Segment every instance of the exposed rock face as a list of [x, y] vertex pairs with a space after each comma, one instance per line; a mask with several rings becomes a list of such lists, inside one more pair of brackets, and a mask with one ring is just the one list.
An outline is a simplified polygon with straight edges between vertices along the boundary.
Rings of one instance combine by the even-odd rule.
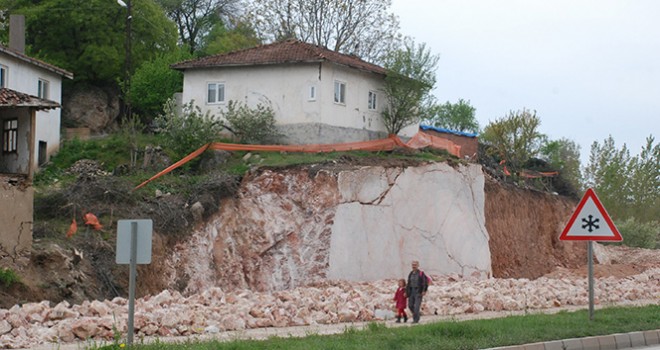
[[178, 247], [170, 260], [172, 280], [189, 280], [186, 290], [192, 293], [213, 286], [229, 289], [246, 288], [262, 291], [286, 289], [330, 279], [361, 281], [406, 277], [411, 259], [418, 259], [429, 274], [454, 273], [484, 277], [491, 276], [488, 236], [484, 224], [484, 178], [479, 165], [461, 166], [455, 169], [444, 163], [434, 163], [416, 167], [403, 168], [367, 167], [331, 171], [308, 168], [289, 169], [276, 172], [268, 170], [246, 177], [238, 198], [224, 201], [219, 214], [189, 240]]
[[484, 177], [479, 166], [475, 165], [452, 167], [444, 163], [435, 163], [417, 167], [397, 168], [366, 167], [355, 171], [339, 173], [338, 180], [341, 202], [337, 207], [332, 232], [328, 278], [364, 281], [388, 278], [405, 277], [410, 269], [410, 261], [417, 258], [426, 272], [430, 274], [443, 274], [454, 273], [487, 277], [491, 275], [490, 253], [488, 249], [488, 236], [484, 224]]
[[104, 131], [114, 123], [119, 114], [120, 108], [118, 95], [108, 90], [93, 86], [85, 86], [74, 89], [69, 95], [64, 97], [62, 115], [64, 125], [71, 124], [80, 127], [88, 127], [92, 133], [96, 133]]

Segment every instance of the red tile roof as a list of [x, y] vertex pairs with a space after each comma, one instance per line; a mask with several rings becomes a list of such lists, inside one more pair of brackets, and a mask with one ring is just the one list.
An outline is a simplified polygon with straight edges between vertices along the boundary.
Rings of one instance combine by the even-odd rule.
[[47, 109], [54, 109], [61, 106], [56, 102], [39, 98], [37, 97], [22, 93], [6, 88], [0, 88], [0, 108], [4, 108], [8, 107], [12, 108], [17, 107], [30, 107], [35, 108], [40, 110]]
[[208, 56], [197, 59], [189, 60], [172, 65], [171, 68], [179, 70], [205, 68], [235, 66], [269, 65], [293, 63], [306, 63], [329, 62], [365, 71], [383, 75], [386, 74], [386, 70], [380, 66], [366, 62], [355, 56], [344, 54], [321, 47], [296, 40], [288, 40], [223, 54]]
[[0, 45], [0, 51], [16, 58], [23, 61], [30, 63], [34, 65], [45, 69], [60, 75], [69, 79], [73, 79], [73, 73], [67, 71], [63, 69], [50, 64], [40, 60], [33, 58], [21, 53]]

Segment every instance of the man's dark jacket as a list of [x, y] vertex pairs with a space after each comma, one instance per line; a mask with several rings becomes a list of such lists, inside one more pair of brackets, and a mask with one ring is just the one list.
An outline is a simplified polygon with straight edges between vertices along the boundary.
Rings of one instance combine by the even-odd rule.
[[[418, 269], [416, 272], [414, 270], [409, 273], [408, 277], [408, 281], [406, 287], [406, 292], [408, 296], [412, 295], [414, 289], [418, 293], [426, 292], [428, 288], [428, 279], [424, 272]], [[412, 286], [411, 281], [414, 273], [419, 273], [417, 286]]]

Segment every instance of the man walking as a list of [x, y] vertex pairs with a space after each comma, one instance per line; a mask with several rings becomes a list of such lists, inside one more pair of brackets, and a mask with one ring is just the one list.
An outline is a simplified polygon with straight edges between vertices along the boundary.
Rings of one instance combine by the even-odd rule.
[[408, 296], [408, 305], [413, 315], [413, 323], [418, 323], [420, 318], [420, 310], [423, 296], [425, 295], [428, 288], [428, 280], [423, 271], [419, 270], [419, 262], [415, 260], [416, 261], [412, 261], [412, 270], [408, 276], [408, 282], [406, 287], [406, 291]]

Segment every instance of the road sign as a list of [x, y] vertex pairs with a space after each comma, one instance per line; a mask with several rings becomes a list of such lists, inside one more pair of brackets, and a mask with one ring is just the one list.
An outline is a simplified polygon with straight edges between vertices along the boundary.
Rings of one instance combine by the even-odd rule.
[[603, 241], [622, 241], [623, 239], [613, 222], [593, 190], [589, 188], [579, 203], [576, 209], [559, 238], [561, 240], [580, 240]]
[[127, 341], [128, 347], [132, 346], [135, 331], [134, 324], [135, 298], [136, 277], [137, 273], [136, 268], [137, 264], [147, 264], [151, 263], [152, 233], [153, 224], [151, 219], [138, 219], [134, 220], [118, 220], [117, 225], [117, 241], [116, 264], [130, 264], [129, 277], [128, 320], [127, 328], [128, 330]]
[[132, 220], [117, 220], [117, 227], [116, 254], [116, 264], [130, 264], [131, 260], [132, 224], [136, 224], [136, 231], [137, 237], [136, 244], [136, 264], [151, 264], [152, 238], [152, 230], [153, 224], [151, 219], [136, 219]]

